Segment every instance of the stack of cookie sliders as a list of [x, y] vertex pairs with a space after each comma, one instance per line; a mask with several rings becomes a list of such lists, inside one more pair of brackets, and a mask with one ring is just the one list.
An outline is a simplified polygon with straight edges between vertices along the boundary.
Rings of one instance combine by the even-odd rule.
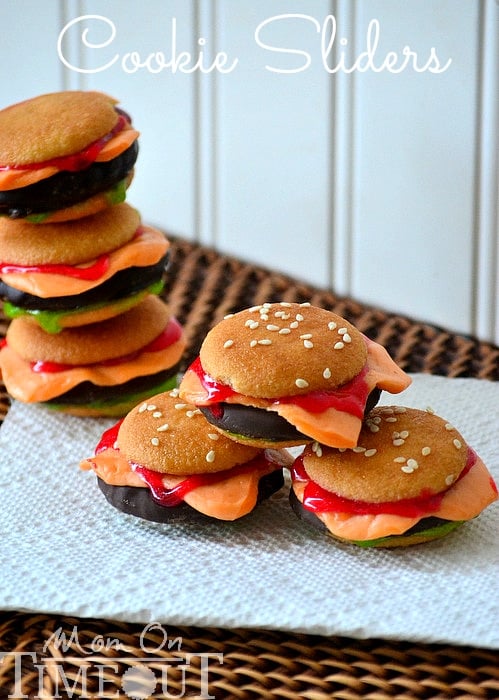
[[216, 325], [203, 340], [198, 359], [187, 370], [178, 388], [182, 399], [198, 407], [216, 431], [235, 442], [263, 448], [304, 445], [304, 449], [291, 468], [290, 503], [298, 516], [338, 539], [366, 547], [389, 547], [420, 543], [441, 537], [473, 518], [497, 498], [497, 488], [485, 465], [454, 427], [433, 413], [400, 406], [376, 406], [381, 392], [400, 393], [411, 383], [409, 377], [395, 364], [383, 347], [369, 340], [344, 319], [331, 312], [305, 304], [267, 303], [233, 314]]
[[185, 347], [183, 330], [158, 295], [162, 292], [170, 242], [163, 233], [142, 223], [139, 212], [124, 201], [138, 154], [138, 133], [133, 127], [130, 118], [111, 97], [99, 92], [68, 91], [38, 96], [0, 111], [0, 292], [6, 316], [11, 319], [0, 355], [0, 367], [7, 392], [15, 399], [79, 415], [124, 415], [137, 401], [175, 385], [179, 363]]

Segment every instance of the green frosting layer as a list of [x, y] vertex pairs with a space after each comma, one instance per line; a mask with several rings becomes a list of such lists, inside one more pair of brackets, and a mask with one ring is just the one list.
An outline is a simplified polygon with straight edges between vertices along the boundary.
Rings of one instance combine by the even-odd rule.
[[[441, 524], [418, 531], [414, 536], [421, 537], [430, 540], [442, 537], [448, 534], [462, 525], [466, 521], [442, 521]], [[364, 548], [377, 547], [382, 547], [401, 542], [405, 539], [409, 541], [412, 536], [410, 531], [400, 535], [394, 535], [370, 540], [356, 541], [352, 543]]]

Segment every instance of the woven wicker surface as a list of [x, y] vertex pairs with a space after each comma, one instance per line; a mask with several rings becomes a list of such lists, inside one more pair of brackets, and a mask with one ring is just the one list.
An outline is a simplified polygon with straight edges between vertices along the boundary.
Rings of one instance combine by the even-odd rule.
[[[230, 630], [169, 626], [158, 629], [112, 621], [2, 612], [0, 621], [0, 694], [0, 698], [126, 698], [211, 697], [227, 699], [285, 698], [319, 700], [330, 698], [383, 700], [387, 698], [499, 698], [499, 651], [442, 645], [353, 639], [237, 629]], [[382, 343], [405, 371], [499, 380], [499, 347], [388, 312], [375, 309], [265, 269], [224, 256], [211, 249], [173, 238], [167, 287], [164, 292], [174, 314], [184, 326], [188, 342], [183, 368], [194, 358], [208, 329], [227, 313], [265, 301], [279, 300], [309, 302], [333, 310], [348, 319], [368, 336]], [[4, 387], [0, 384], [0, 420], [8, 412], [9, 401]], [[127, 685], [127, 671], [136, 666], [136, 683]], [[64, 632], [66, 645], [62, 650], [57, 641]], [[6, 322], [0, 317], [0, 335], [5, 334]], [[151, 671], [158, 682], [153, 688], [150, 683]], [[169, 641], [181, 640], [171, 647], [165, 641], [165, 632]]]

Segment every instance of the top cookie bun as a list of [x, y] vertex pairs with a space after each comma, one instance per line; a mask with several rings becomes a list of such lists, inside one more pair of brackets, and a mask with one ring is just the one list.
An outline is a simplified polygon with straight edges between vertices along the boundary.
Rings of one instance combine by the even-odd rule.
[[378, 406], [369, 413], [360, 432], [357, 448], [340, 450], [323, 446], [308, 445], [303, 452], [303, 462], [308, 476], [326, 490], [351, 500], [365, 501], [370, 503], [389, 502], [443, 492], [453, 484], [467, 464], [468, 452], [467, 445], [461, 434], [444, 419], [428, 411], [400, 406]]
[[0, 111], [0, 166], [19, 166], [39, 163], [58, 157], [68, 156], [80, 152], [90, 144], [110, 132], [117, 123], [119, 116], [115, 108], [117, 101], [111, 97], [102, 93], [93, 91], [64, 91], [55, 93], [44, 94], [10, 106]]
[[184, 475], [217, 472], [248, 462], [259, 453], [260, 449], [239, 444], [214, 431], [198, 409], [181, 401], [176, 390], [156, 395], [132, 409], [124, 419], [118, 433], [117, 446], [128, 460], [162, 473]]
[[344, 385], [355, 377], [363, 369], [367, 356], [366, 342], [362, 334], [346, 320], [334, 313], [308, 304], [278, 302], [259, 305], [228, 316], [209, 331], [202, 344], [200, 351], [200, 359], [204, 370], [216, 380], [230, 386], [236, 392], [250, 396], [269, 399], [308, 393], [315, 390], [329, 390]]
[[61, 264], [74, 265], [91, 260], [101, 255], [112, 251], [122, 246], [133, 238], [141, 222], [139, 212], [128, 204], [122, 203], [107, 208], [96, 214], [68, 222], [48, 223], [42, 227], [21, 221], [0, 217], [0, 248], [3, 262], [8, 262], [23, 265]]

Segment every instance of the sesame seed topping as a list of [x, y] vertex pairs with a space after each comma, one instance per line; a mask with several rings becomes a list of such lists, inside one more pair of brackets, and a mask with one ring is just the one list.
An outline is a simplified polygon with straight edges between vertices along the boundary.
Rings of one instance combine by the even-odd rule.
[[290, 332], [292, 331], [288, 328], [282, 328], [279, 330], [279, 334], [283, 335], [292, 333]]
[[153, 404], [148, 404], [146, 408], [147, 411], [155, 411], [157, 410], [157, 406]]
[[312, 334], [310, 333], [305, 333], [307, 334], [302, 334], [300, 335], [300, 339], [304, 340], [306, 339], [310, 339], [312, 338]]
[[261, 339], [257, 341], [257, 344], [262, 345], [270, 345], [272, 344], [272, 340], [270, 339]]
[[190, 410], [186, 411], [186, 415], [188, 418], [192, 418], [193, 417], [200, 412], [198, 409], [193, 409], [195, 410]]
[[462, 444], [460, 440], [458, 439], [454, 439], [453, 441], [453, 445], [458, 449], [460, 449], [462, 448]]
[[224, 316], [224, 320], [232, 318], [234, 315], [234, 313], [229, 313]]
[[424, 446], [426, 447], [423, 447], [421, 452], [423, 456], [428, 456], [431, 452], [431, 448], [428, 446]]
[[328, 379], [331, 378], [331, 371], [328, 367], [324, 369], [323, 374], [324, 379]]
[[169, 426], [169, 424], [167, 423], [165, 423], [155, 429], [159, 432], [164, 432], [168, 430]]
[[270, 309], [272, 306], [273, 305], [269, 302], [265, 302], [263, 305], [263, 308], [266, 309]]
[[370, 432], [375, 433], [379, 432], [380, 429], [378, 425], [372, 422], [368, 421], [367, 423], [368, 429], [369, 427]]
[[337, 330], [338, 334], [343, 335], [347, 333], [348, 329], [346, 327], [342, 327]]
[[303, 344], [305, 348], [310, 349], [314, 347], [312, 341], [306, 339], [306, 340], [303, 341]]
[[292, 329], [296, 329], [299, 325], [298, 321], [294, 321], [290, 323], [290, 328]]
[[446, 423], [445, 428], [448, 431], [453, 431], [454, 429], [453, 425], [449, 423]]
[[310, 307], [311, 305], [311, 303], [309, 302], [304, 302], [300, 303], [300, 306], [303, 307]]
[[289, 302], [283, 302], [285, 301], [281, 302], [280, 301], [280, 305], [284, 307], [288, 307], [287, 308], [291, 307], [291, 303]]
[[218, 433], [208, 433], [208, 437], [209, 439], [214, 441], [219, 439], [219, 437], [220, 437]]
[[147, 403], [145, 402], [139, 407], [138, 412], [139, 413], [143, 413], [147, 408]]
[[254, 330], [259, 327], [259, 322], [255, 320], [251, 319], [250, 319], [245, 322], [245, 326], [251, 328], [249, 329]]
[[187, 404], [185, 403], [178, 403], [173, 407], [178, 410], [182, 410], [186, 408]]
[[413, 468], [408, 465], [405, 465], [401, 467], [401, 471], [405, 473], [410, 474], [414, 472], [414, 468]]
[[344, 343], [341, 341], [338, 342], [337, 341], [333, 347], [336, 350], [343, 349], [344, 347]]
[[398, 419], [396, 417], [392, 416], [389, 416], [385, 418], [385, 421], [391, 423], [397, 422]]
[[407, 460], [406, 459], [405, 457], [401, 456], [394, 458], [393, 462], [398, 463], [405, 464]]
[[446, 485], [450, 486], [455, 480], [455, 476], [452, 474], [448, 474], [450, 475], [446, 476], [445, 481]]
[[162, 417], [162, 412], [157, 410], [152, 413], [152, 417], [154, 418], [158, 418]]
[[297, 321], [299, 321], [300, 322], [304, 320], [304, 316], [302, 314], [298, 313], [295, 317]]
[[268, 314], [266, 313], [261, 313], [260, 316], [261, 320], [264, 321], [268, 321]]
[[362, 446], [355, 446], [357, 447], [353, 447], [352, 450], [355, 453], [362, 453], [366, 451], [366, 448]]
[[378, 451], [374, 448], [372, 448], [365, 451], [364, 454], [365, 457], [369, 457], [374, 456], [377, 452]]
[[280, 331], [279, 326], [278, 326], [274, 324], [269, 324], [266, 326], [267, 330], [272, 331]]
[[418, 461], [412, 458], [409, 458], [407, 461], [407, 465], [412, 468], [416, 470], [419, 466]]
[[333, 321], [330, 321], [328, 324], [328, 329], [331, 330], [335, 330], [337, 327], [337, 323]]
[[400, 432], [400, 437], [404, 439], [407, 439], [409, 436], [409, 431], [405, 430]]
[[232, 347], [234, 343], [234, 340], [230, 339], [226, 340], [223, 346], [223, 347], [227, 349], [228, 348]]
[[297, 378], [295, 381], [295, 385], [299, 388], [307, 388], [309, 385], [307, 381], [305, 379], [301, 378]]
[[169, 393], [170, 397], [175, 398], [179, 396], [179, 389], [177, 388], [175, 388]]
[[250, 347], [256, 347], [257, 343], [257, 340], [254, 339], [250, 341]]
[[153, 446], [158, 446], [159, 444], [159, 438], [155, 437], [152, 437], [150, 441]]
[[348, 333], [344, 333], [346, 334], [343, 334], [343, 341], [346, 343], [351, 343], [352, 341], [351, 337]]
[[392, 444], [395, 446], [402, 446], [405, 442], [405, 440], [401, 438], [397, 438], [393, 440]]
[[406, 413], [406, 407], [402, 406], [398, 406], [394, 408], [394, 413], [399, 414], [400, 414]]
[[312, 445], [311, 450], [315, 453], [317, 457], [321, 457], [323, 453], [322, 448], [322, 447], [319, 443], [315, 441]]
[[215, 461], [215, 452], [214, 450], [210, 450], [206, 455], [206, 457], [205, 458], [207, 462], [212, 463]]

